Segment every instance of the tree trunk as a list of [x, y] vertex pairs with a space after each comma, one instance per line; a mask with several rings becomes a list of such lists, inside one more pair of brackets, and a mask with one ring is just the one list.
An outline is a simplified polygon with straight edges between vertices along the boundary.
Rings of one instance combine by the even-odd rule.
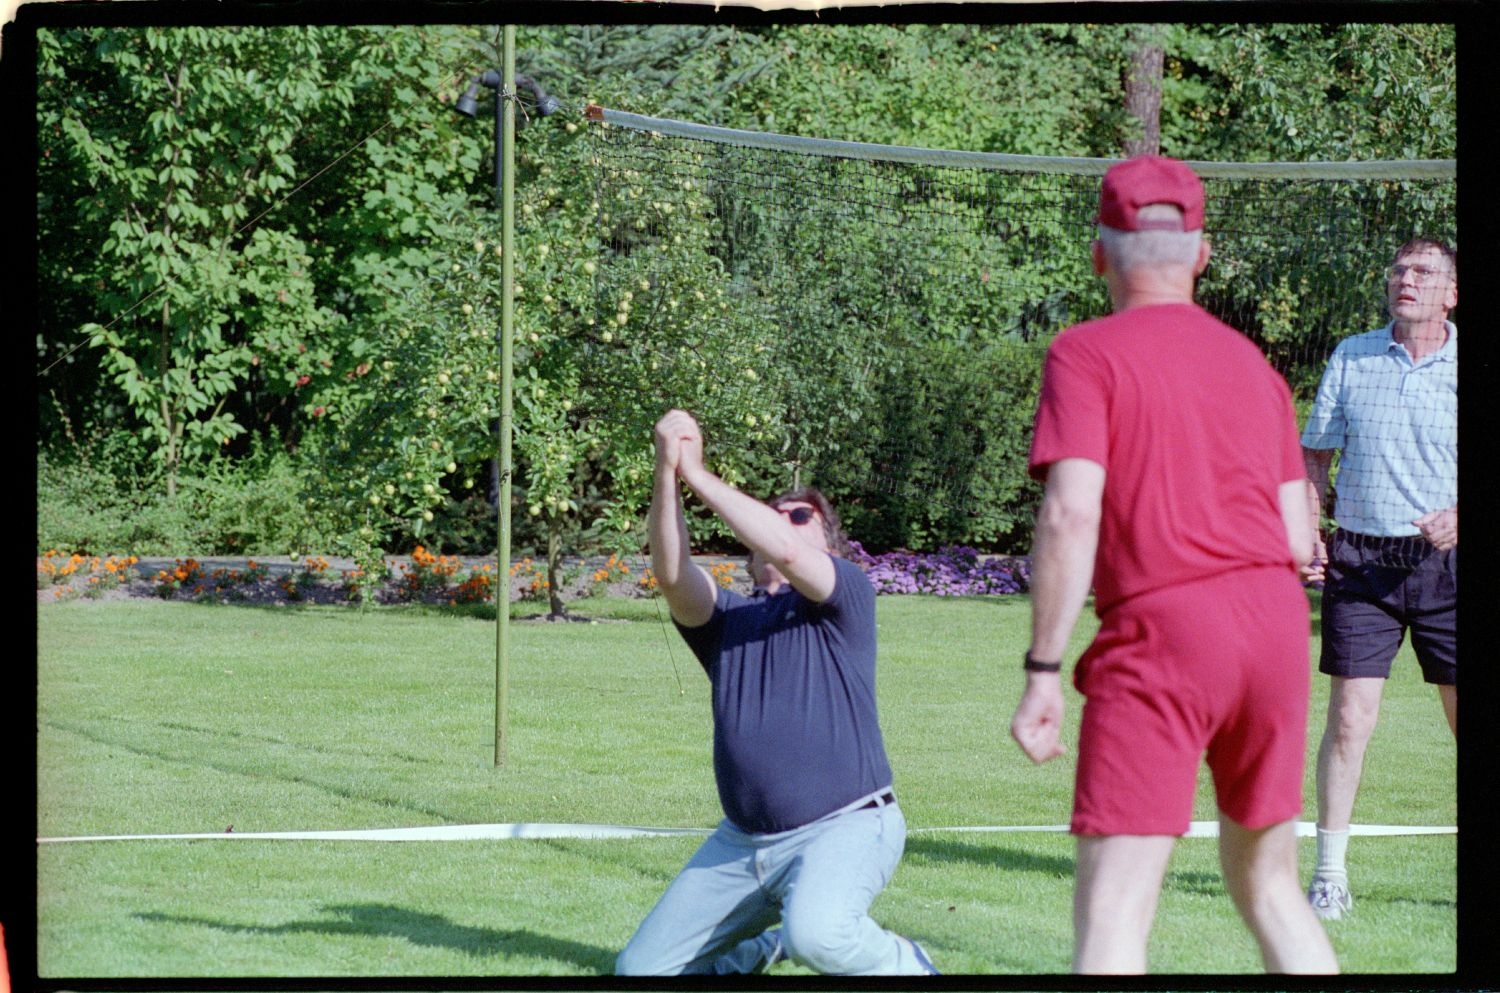
[[1156, 26], [1146, 25], [1137, 30], [1132, 37], [1132, 47], [1125, 85], [1125, 102], [1127, 134], [1124, 141], [1124, 152], [1127, 157], [1145, 154], [1160, 154], [1160, 117], [1164, 55], [1160, 31]]
[[175, 419], [168, 373], [171, 360], [171, 337], [170, 302], [164, 302], [162, 307], [158, 343], [158, 363], [161, 376], [161, 395], [159, 405], [164, 440], [162, 453], [168, 500], [175, 502], [180, 455], [178, 445], [178, 426]]
[[[159, 348], [159, 360], [162, 385], [161, 411], [166, 448], [164, 455], [168, 499], [175, 502], [177, 487], [177, 478], [181, 460], [181, 437], [182, 425], [178, 416], [183, 407], [175, 400], [170, 383], [172, 329], [170, 315], [170, 300], [163, 301]], [[166, 206], [174, 201], [177, 183], [175, 177], [168, 182], [163, 198], [161, 225], [164, 246], [173, 244], [173, 230], [170, 217], [166, 212]], [[183, 89], [187, 79], [187, 66], [179, 63], [172, 87], [174, 110], [180, 114], [183, 106]], [[181, 148], [175, 148], [168, 164], [174, 164], [181, 155]], [[163, 282], [168, 281], [164, 273]]]
[[549, 526], [547, 556], [547, 575], [550, 616], [555, 619], [565, 617], [566, 609], [562, 599], [560, 578], [561, 572], [560, 558], [561, 554], [561, 516], [553, 516]]

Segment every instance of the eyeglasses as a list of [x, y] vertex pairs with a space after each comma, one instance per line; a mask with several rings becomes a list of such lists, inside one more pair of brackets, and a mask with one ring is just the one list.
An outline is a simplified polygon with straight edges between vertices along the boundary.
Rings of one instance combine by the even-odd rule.
[[776, 508], [777, 512], [787, 516], [792, 524], [799, 526], [807, 524], [813, 518], [816, 513], [815, 509], [807, 506], [799, 506], [790, 509]]
[[1449, 276], [1449, 270], [1442, 268], [1435, 268], [1423, 265], [1412, 265], [1398, 264], [1387, 267], [1385, 273], [1388, 281], [1400, 280], [1410, 273], [1416, 283], [1426, 283], [1440, 277]]

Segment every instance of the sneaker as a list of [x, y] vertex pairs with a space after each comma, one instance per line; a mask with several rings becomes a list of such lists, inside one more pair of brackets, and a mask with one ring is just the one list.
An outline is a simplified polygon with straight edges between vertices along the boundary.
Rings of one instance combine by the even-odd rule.
[[934, 965], [922, 946], [912, 939], [901, 937], [902, 941], [909, 945], [919, 966], [925, 970], [924, 974], [934, 976], [941, 975]]
[[1352, 909], [1352, 897], [1346, 884], [1321, 877], [1314, 877], [1307, 894], [1309, 902], [1316, 916], [1324, 920], [1338, 920]]

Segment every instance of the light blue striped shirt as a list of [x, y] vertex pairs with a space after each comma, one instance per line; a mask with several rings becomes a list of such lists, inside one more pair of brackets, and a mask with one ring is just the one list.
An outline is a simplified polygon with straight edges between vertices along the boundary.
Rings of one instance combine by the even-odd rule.
[[1334, 513], [1340, 527], [1356, 533], [1378, 536], [1406, 536], [1421, 533], [1411, 522], [1427, 513], [1457, 505], [1457, 328], [1447, 321], [1448, 339], [1441, 348], [1414, 363], [1405, 347], [1392, 338], [1392, 325], [1345, 339], [1337, 346], [1325, 370], [1300, 443], [1307, 449], [1340, 449]]

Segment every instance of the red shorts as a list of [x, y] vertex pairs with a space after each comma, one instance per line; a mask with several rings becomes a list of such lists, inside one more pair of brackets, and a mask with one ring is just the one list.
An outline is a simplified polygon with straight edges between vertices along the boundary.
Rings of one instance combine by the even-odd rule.
[[1086, 699], [1081, 722], [1072, 833], [1087, 835], [1182, 835], [1190, 828], [1199, 759], [1206, 754], [1221, 812], [1252, 831], [1295, 818], [1301, 810], [1310, 673], [1308, 601], [1294, 573], [1285, 567], [1250, 568], [1145, 593], [1122, 602], [1102, 616], [1100, 632], [1075, 669], [1075, 685]]

